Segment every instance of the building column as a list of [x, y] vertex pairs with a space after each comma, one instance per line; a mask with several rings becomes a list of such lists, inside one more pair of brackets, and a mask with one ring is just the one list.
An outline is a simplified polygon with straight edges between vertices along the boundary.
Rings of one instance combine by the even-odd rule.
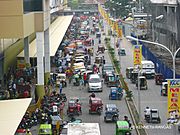
[[25, 63], [26, 63], [30, 64], [29, 51], [29, 39], [30, 38], [26, 37], [24, 39], [24, 53]]
[[44, 86], [44, 59], [43, 61], [44, 53], [44, 32], [36, 32], [36, 40], [37, 56], [37, 78], [36, 93], [37, 97], [43, 97], [45, 95]]
[[50, 78], [50, 70], [51, 72], [50, 67], [50, 51], [49, 36], [49, 27], [44, 33], [44, 49], [45, 63], [45, 84], [49, 83], [48, 82], [48, 78]]

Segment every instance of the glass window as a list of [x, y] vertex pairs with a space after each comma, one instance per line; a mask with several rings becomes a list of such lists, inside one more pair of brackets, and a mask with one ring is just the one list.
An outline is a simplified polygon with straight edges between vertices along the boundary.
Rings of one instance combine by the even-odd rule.
[[25, 0], [23, 1], [24, 3], [24, 12], [40, 11], [43, 11], [43, 1], [41, 0]]

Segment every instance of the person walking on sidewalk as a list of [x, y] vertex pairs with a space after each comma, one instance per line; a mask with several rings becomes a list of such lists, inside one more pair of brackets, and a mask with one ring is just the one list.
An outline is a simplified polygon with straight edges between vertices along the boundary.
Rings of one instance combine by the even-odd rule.
[[84, 82], [84, 86], [86, 86], [87, 80], [87, 74], [85, 72], [83, 76]]
[[60, 82], [59, 90], [59, 94], [63, 93], [62, 92], [62, 82]]

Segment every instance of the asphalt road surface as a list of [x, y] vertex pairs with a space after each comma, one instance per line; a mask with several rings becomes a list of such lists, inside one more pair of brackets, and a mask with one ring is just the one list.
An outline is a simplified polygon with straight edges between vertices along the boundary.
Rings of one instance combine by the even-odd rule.
[[[165, 125], [167, 124], [167, 96], [161, 96], [160, 93], [161, 85], [155, 85], [155, 80], [153, 79], [149, 79], [148, 82], [148, 90], [141, 90], [140, 93], [140, 97], [141, 115], [141, 119], [143, 122], [145, 126], [146, 127], [144, 127], [149, 135], [175, 135], [179, 134], [177, 129], [176, 129], [173, 127]], [[134, 99], [137, 107], [138, 109], [138, 91], [134, 83], [133, 85], [130, 80], [126, 78], [126, 68], [129, 67], [133, 67], [133, 47], [130, 41], [129, 41], [124, 37], [121, 41], [121, 48], [125, 48], [126, 50], [126, 56], [121, 56], [121, 71], [124, 77], [125, 77], [125, 81], [127, 82], [129, 89], [133, 91]], [[145, 122], [144, 119], [144, 111], [147, 106], [148, 106], [151, 108], [158, 109], [161, 119], [161, 123], [159, 124], [150, 124]], [[111, 43], [112, 47], [114, 47], [113, 45], [114, 41], [112, 37]], [[118, 54], [117, 56], [117, 50], [116, 53], [117, 58], [119, 58]], [[105, 29], [109, 28], [108, 27], [107, 24]]]
[[[114, 135], [115, 133], [115, 123], [105, 123], [104, 120], [104, 108], [103, 108], [103, 112], [101, 116], [100, 116], [97, 114], [91, 114], [90, 116], [88, 109], [89, 111], [89, 106], [88, 101], [89, 103], [89, 97], [90, 93], [88, 93], [87, 88], [88, 87], [83, 87], [83, 88], [81, 91], [79, 86], [74, 86], [71, 84], [69, 84], [67, 88], [62, 91], [65, 92], [68, 98], [69, 97], [80, 97], [82, 104], [82, 115], [77, 118], [81, 118], [83, 122], [87, 122], [98, 123], [100, 124], [101, 134], [104, 135]], [[99, 97], [102, 99], [104, 106], [107, 104], [111, 103], [116, 104], [119, 110], [119, 119], [122, 121], [125, 115], [129, 117], [130, 118], [129, 112], [124, 99], [120, 100], [109, 100], [108, 95], [109, 97], [110, 90], [111, 89], [104, 84], [103, 87], [103, 92], [95, 93], [97, 97]], [[91, 35], [92, 38], [95, 39], [94, 52], [94, 56], [91, 58], [91, 62], [93, 65], [96, 54], [95, 56], [95, 51], [97, 51], [98, 45], [98, 40], [97, 38], [96, 40], [94, 35]], [[106, 63], [111, 63], [109, 56], [107, 51], [105, 51], [104, 56], [106, 60]], [[132, 130], [133, 135], [137, 135], [136, 134], [135, 130]], [[102, 44], [104, 44], [103, 38], [105, 37], [102, 37]], [[66, 114], [66, 110], [65, 108], [65, 112]], [[101, 69], [100, 70], [101, 72]]]

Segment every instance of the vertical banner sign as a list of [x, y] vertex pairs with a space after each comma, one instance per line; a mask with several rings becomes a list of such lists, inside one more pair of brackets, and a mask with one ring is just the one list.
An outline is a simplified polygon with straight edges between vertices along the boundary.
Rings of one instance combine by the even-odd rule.
[[137, 65], [141, 65], [142, 57], [142, 45], [134, 45], [134, 56], [133, 54], [134, 58], [134, 66]]
[[118, 22], [118, 35], [121, 39], [122, 37], [122, 20], [119, 19]]
[[168, 81], [168, 117], [172, 117], [177, 118], [180, 116], [180, 79], [171, 79], [169, 80]]

